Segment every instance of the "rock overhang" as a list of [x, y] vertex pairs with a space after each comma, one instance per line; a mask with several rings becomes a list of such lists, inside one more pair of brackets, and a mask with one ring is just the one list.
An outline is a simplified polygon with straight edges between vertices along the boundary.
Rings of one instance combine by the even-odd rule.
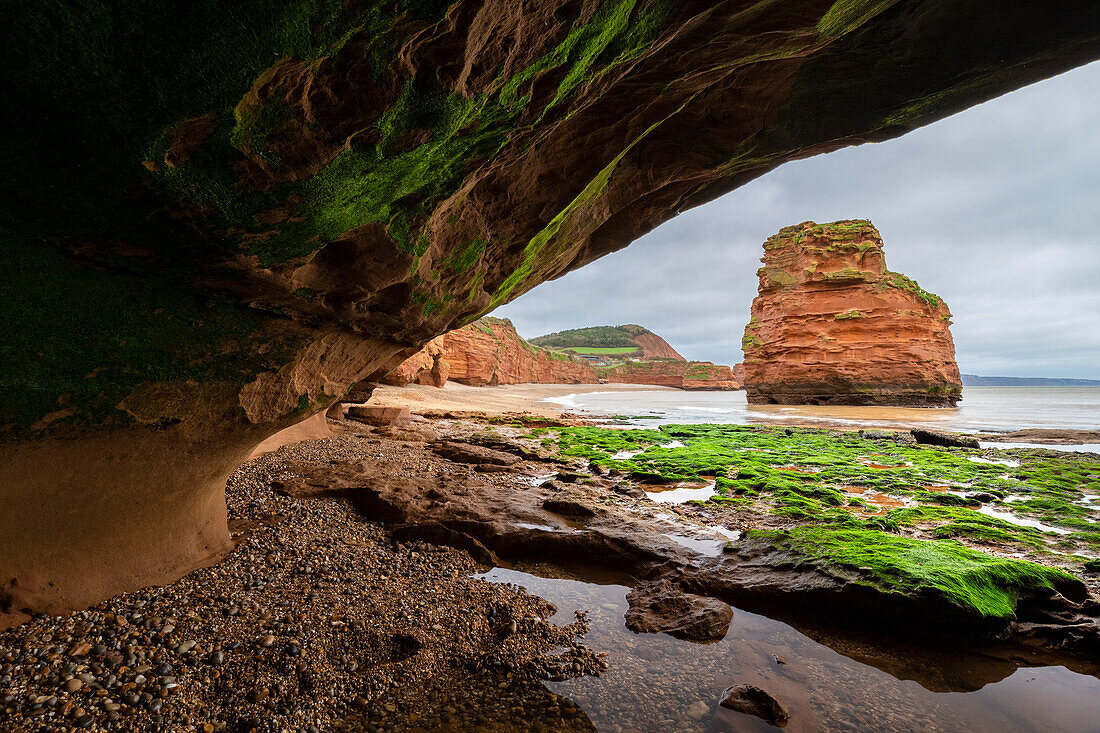
[[[88, 2], [78, 7], [25, 4], [10, 16], [2, 69], [15, 113], [0, 119], [3, 250], [0, 308], [11, 330], [0, 348], [1, 439], [32, 461], [7, 471], [22, 488], [5, 491], [8, 507], [25, 491], [63, 508], [77, 495], [113, 495], [80, 475], [112, 474], [136, 483], [103, 516], [124, 516], [177, 544], [181, 531], [154, 503], [134, 502], [159, 466], [187, 465], [177, 490], [209, 493], [187, 515], [213, 508], [225, 473], [261, 437], [323, 408], [357, 379], [382, 373], [434, 336], [629, 242], [677, 213], [706, 202], [791, 159], [894, 136], [986, 99], [1100, 57], [1100, 10], [1073, 2], [1013, 5], [945, 0], [774, 4], [618, 0], [529, 3], [520, 8], [503, 0], [345, 4], [268, 1], [168, 8], [168, 4]], [[18, 507], [11, 520], [30, 524], [28, 547], [13, 554], [0, 578], [52, 571], [34, 559], [34, 535], [49, 532], [49, 519]], [[174, 573], [168, 547], [154, 569], [129, 575], [118, 587]], [[145, 546], [117, 542], [120, 563]], [[52, 602], [86, 596], [58, 589]], [[87, 547], [100, 548], [111, 538], [87, 536]], [[59, 545], [59, 564], [78, 558]], [[134, 456], [134, 444], [149, 445], [149, 456]], [[33, 469], [48, 455], [51, 470]]]

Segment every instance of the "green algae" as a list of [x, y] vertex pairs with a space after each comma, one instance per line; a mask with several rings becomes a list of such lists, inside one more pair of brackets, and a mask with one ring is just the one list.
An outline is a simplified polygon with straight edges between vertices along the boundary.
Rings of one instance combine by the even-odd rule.
[[896, 288], [906, 290], [914, 294], [933, 308], [938, 307], [942, 302], [938, 295], [925, 290], [919, 286], [915, 280], [901, 273], [890, 271], [886, 273], [886, 279], [883, 281], [885, 285]]
[[[714, 480], [717, 494], [707, 504], [754, 517], [756, 526], [783, 523], [787, 527], [755, 533], [759, 537], [828, 564], [868, 569], [874, 582], [894, 592], [932, 591], [958, 605], [990, 618], [1010, 618], [1021, 593], [1064, 587], [1076, 580], [1064, 570], [1026, 560], [1002, 557], [982, 551], [1024, 553], [1030, 559], [1058, 565], [1086, 560], [1051, 553], [1052, 546], [1063, 552], [1100, 547], [1100, 528], [1093, 523], [1098, 511], [1080, 503], [1085, 495], [1100, 495], [1100, 460], [1071, 454], [1041, 455], [1026, 451], [1013, 451], [1021, 466], [973, 461], [982, 451], [859, 438], [857, 434], [821, 430], [720, 425], [664, 425], [657, 429], [611, 429], [586, 426], [537, 431], [542, 438], [554, 440], [561, 456], [581, 458], [600, 468], [629, 475], [658, 477], [666, 482]], [[1037, 519], [1072, 533], [1063, 536], [975, 511], [983, 501], [1015, 515]], [[867, 517], [863, 511], [878, 508], [863, 492], [887, 494], [908, 505]], [[973, 498], [977, 491], [989, 496]]]
[[839, 36], [857, 28], [895, 4], [898, 0], [837, 0], [820, 20], [817, 25], [817, 30], [822, 38], [831, 38]]
[[747, 536], [765, 539], [781, 547], [789, 548], [800, 554], [835, 565], [857, 568], [870, 575], [877, 583], [896, 592], [913, 593], [932, 590], [958, 606], [970, 609], [987, 618], [1010, 619], [1014, 617], [1018, 597], [1036, 590], [1055, 590], [1081, 583], [1074, 576], [1063, 570], [1034, 563], [993, 556], [967, 547], [953, 540], [918, 540], [877, 531], [806, 525], [787, 530], [748, 532]]

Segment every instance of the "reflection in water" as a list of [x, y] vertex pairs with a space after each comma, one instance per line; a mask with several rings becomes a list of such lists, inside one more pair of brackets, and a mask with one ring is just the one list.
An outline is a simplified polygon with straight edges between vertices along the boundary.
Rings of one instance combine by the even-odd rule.
[[705, 483], [683, 482], [673, 486], [649, 488], [646, 492], [648, 498], [656, 503], [681, 504], [690, 501], [705, 501], [717, 493], [714, 482]]
[[[1100, 680], [1059, 667], [1015, 669], [1002, 665], [999, 675], [977, 661], [959, 660], [945, 677], [977, 678], [976, 684], [961, 678], [953, 682], [955, 690], [980, 686], [982, 681], [1009, 675], [974, 692], [931, 692], [912, 680], [904, 680], [840, 654], [778, 621], [736, 609], [726, 638], [718, 644], [699, 645], [662, 635], [636, 635], [623, 626], [627, 577], [588, 578], [597, 582], [542, 577], [500, 567], [481, 576], [492, 581], [518, 584], [556, 604], [558, 611], [553, 623], [569, 624], [575, 610], [587, 611], [592, 627], [583, 642], [595, 651], [607, 651], [610, 668], [602, 677], [547, 683], [552, 690], [579, 703], [600, 731], [682, 731], [693, 733], [776, 730], [760, 720], [716, 707], [717, 699], [727, 686], [744, 683], [759, 686], [783, 702], [792, 712], [786, 731], [1045, 731], [1094, 731], [1100, 729]], [[910, 649], [898, 662], [899, 668], [944, 664], [943, 658], [919, 660]]]

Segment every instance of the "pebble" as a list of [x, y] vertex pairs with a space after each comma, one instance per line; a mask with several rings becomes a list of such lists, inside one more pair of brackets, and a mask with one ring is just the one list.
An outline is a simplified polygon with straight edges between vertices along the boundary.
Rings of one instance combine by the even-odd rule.
[[[318, 733], [340, 723], [351, 733], [410, 725], [429, 730], [454, 729], [460, 721], [543, 720], [542, 730], [555, 730], [573, 707], [548, 708], [557, 699], [539, 680], [595, 674], [606, 664], [582, 646], [568, 664], [557, 665], [550, 650], [571, 647], [587, 627], [581, 622], [563, 628], [544, 622], [554, 611], [546, 602], [523, 591], [470, 578], [481, 568], [463, 551], [418, 542], [395, 546], [382, 526], [364, 520], [346, 500], [296, 499], [276, 493], [271, 484], [292, 477], [299, 462], [402, 460], [407, 476], [423, 475], [424, 459], [402, 442], [366, 440], [353, 436], [295, 445], [243, 465], [229, 478], [226, 494], [231, 522], [248, 522], [252, 531], [222, 563], [195, 571], [172, 585], [123, 594], [73, 616], [42, 616], [0, 634], [0, 729], [5, 733], [34, 733], [57, 728], [63, 719], [74, 729], [218, 731], [258, 729]], [[492, 474], [483, 480], [513, 481], [508, 475]], [[467, 471], [429, 456], [450, 471]]]

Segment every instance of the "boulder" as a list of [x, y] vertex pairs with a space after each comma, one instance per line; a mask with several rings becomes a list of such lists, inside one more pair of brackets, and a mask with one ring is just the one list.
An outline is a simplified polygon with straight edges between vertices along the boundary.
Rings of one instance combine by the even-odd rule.
[[786, 707], [780, 702], [763, 690], [755, 686], [746, 684], [733, 686], [726, 689], [721, 698], [719, 703], [721, 707], [761, 718], [770, 724], [779, 727], [784, 727], [789, 720], [790, 715]]
[[683, 592], [666, 580], [637, 585], [627, 596], [629, 608], [625, 615], [625, 625], [636, 633], [667, 633], [677, 638], [698, 642], [716, 642], [724, 638], [733, 617], [733, 611], [729, 605], [716, 599]]
[[947, 447], [971, 448], [976, 449], [980, 448], [979, 441], [975, 438], [953, 434], [932, 431], [920, 429], [911, 429], [911, 434], [917, 443]]
[[407, 422], [411, 416], [408, 407], [390, 407], [366, 405], [347, 405], [345, 413], [345, 418], [375, 426], [388, 426]]
[[433, 451], [442, 457], [460, 463], [466, 463], [476, 465], [486, 465], [509, 466], [519, 462], [521, 458], [517, 455], [480, 446], [457, 442], [445, 442], [439, 445], [433, 446]]

